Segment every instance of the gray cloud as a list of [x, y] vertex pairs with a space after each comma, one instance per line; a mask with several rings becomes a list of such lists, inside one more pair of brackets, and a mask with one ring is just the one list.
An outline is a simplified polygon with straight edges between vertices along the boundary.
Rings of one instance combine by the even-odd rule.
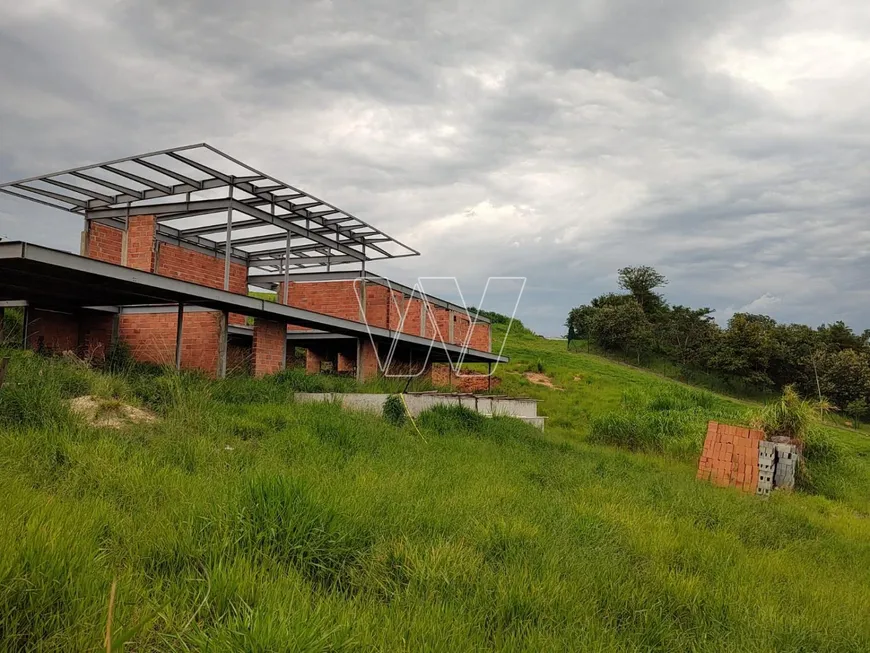
[[[378, 271], [410, 282], [418, 275], [456, 274], [470, 288], [490, 275], [523, 275], [530, 278], [519, 315], [540, 331], [558, 334], [567, 309], [615, 285], [615, 268], [630, 264], [655, 264], [672, 280], [666, 294], [676, 303], [711, 306], [726, 315], [736, 307], [764, 305], [775, 318], [816, 323], [842, 318], [860, 330], [870, 325], [870, 228], [868, 222], [870, 155], [870, 10], [860, 2], [717, 2], [700, 0], [545, 2], [342, 2], [188, 2], [120, 3], [98, 0], [70, 4], [47, 0], [23, 4], [0, 0], [0, 60], [13, 64], [0, 67], [0, 180], [191, 142], [207, 141], [273, 174], [349, 209], [423, 252], [423, 256], [379, 267]], [[0, 199], [0, 234], [75, 249], [80, 225], [75, 218], [9, 199]]]

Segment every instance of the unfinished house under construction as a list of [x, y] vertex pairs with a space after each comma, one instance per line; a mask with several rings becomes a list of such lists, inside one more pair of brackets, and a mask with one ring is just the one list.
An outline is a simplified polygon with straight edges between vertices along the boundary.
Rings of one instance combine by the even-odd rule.
[[[115, 342], [125, 342], [137, 360], [202, 370], [217, 377], [242, 368], [257, 376], [278, 372], [289, 364], [303, 364], [311, 374], [329, 370], [366, 379], [383, 372], [431, 375], [433, 362], [493, 363], [505, 360], [491, 352], [490, 324], [482, 317], [469, 316], [464, 308], [370, 273], [368, 263], [419, 253], [345, 211], [256, 170], [204, 143], [130, 157], [1, 184], [0, 192], [77, 214], [84, 219], [80, 256], [22, 242], [0, 242], [0, 307], [24, 307], [24, 346], [55, 351], [74, 350], [91, 357], [105, 356]], [[249, 295], [251, 288], [274, 292], [274, 300]]]

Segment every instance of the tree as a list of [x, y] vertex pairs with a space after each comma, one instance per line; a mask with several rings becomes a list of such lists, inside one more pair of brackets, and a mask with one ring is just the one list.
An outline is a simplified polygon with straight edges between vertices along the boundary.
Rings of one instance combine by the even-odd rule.
[[664, 298], [660, 294], [653, 292], [655, 288], [662, 287], [668, 283], [667, 279], [650, 266], [640, 266], [636, 267], [625, 267], [618, 270], [618, 283], [619, 287], [630, 292], [643, 311], [648, 314], [656, 312], [665, 306]]
[[769, 367], [775, 346], [775, 339], [771, 335], [777, 323], [769, 317], [742, 313], [737, 313], [729, 321], [728, 328], [724, 331], [718, 347], [711, 360], [711, 365], [719, 371], [731, 376], [740, 378], [754, 386], [769, 387], [774, 384], [769, 375]]
[[573, 327], [576, 338], [584, 339], [589, 337], [591, 321], [596, 309], [589, 305], [582, 305], [571, 310], [565, 324], [569, 329]]
[[568, 342], [567, 345], [569, 351], [570, 347], [572, 341], [577, 339], [576, 333], [573, 325], [569, 319], [568, 326], [568, 331], [567, 338]]
[[640, 306], [636, 302], [632, 301], [616, 305], [602, 307], [596, 311], [591, 324], [591, 336], [597, 343], [606, 350], [617, 350], [627, 353], [634, 353], [640, 361], [641, 356], [649, 351], [652, 340], [652, 334], [650, 324]]
[[852, 329], [842, 321], [838, 321], [832, 324], [819, 327], [818, 332], [824, 343], [830, 348], [839, 350], [846, 349], [852, 349], [860, 351], [866, 348], [866, 341], [863, 334], [860, 336], [854, 333]]
[[848, 403], [845, 408], [845, 413], [853, 419], [856, 430], [860, 425], [861, 420], [865, 418], [870, 412], [870, 406], [866, 400], [862, 399], [858, 399]]
[[853, 401], [870, 400], [870, 355], [850, 349], [845, 349], [840, 351], [828, 351], [821, 354], [817, 360], [817, 364], [821, 389], [823, 394], [827, 397], [837, 406], [844, 409]]
[[662, 328], [658, 331], [662, 351], [671, 359], [679, 363], [683, 368], [703, 364], [710, 355], [711, 351], [718, 329], [712, 317], [713, 310], [708, 308], [694, 309], [682, 306], [675, 306], [663, 316]]

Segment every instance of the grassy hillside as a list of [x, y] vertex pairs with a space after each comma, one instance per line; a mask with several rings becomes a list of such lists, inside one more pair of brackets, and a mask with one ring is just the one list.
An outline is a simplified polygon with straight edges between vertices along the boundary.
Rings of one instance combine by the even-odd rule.
[[[500, 371], [504, 390], [537, 396], [550, 420], [545, 436], [519, 422], [448, 411], [421, 416], [420, 432], [328, 405], [293, 404], [293, 389], [311, 381], [289, 374], [270, 380], [209, 382], [179, 375], [102, 374], [71, 364], [16, 352], [0, 407], [0, 650], [102, 650], [111, 589], [115, 582], [112, 633], [132, 650], [388, 650], [562, 650], [861, 651], [870, 649], [870, 533], [866, 443], [857, 435], [832, 431], [843, 455], [816, 473], [821, 493], [773, 497], [769, 502], [695, 482], [692, 456], [703, 434], [692, 429], [709, 417], [740, 418], [750, 406], [680, 388], [655, 376], [581, 354], [563, 354], [560, 344], [518, 333], [507, 346], [514, 361]], [[155, 410], [159, 420], [118, 430], [91, 426], [70, 414], [65, 400], [83, 394], [100, 395], [110, 413], [120, 400]], [[613, 428], [612, 420], [632, 420], [643, 433], [654, 419], [660, 428], [630, 445], [638, 452], [589, 443]], [[539, 364], [562, 391], [532, 384], [522, 374]]]

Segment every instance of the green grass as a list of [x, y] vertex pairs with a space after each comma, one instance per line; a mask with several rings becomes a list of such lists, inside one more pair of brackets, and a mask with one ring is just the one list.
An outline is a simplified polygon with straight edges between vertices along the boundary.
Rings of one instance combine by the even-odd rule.
[[[740, 420], [753, 406], [665, 381], [655, 375], [582, 354], [565, 354], [560, 344], [519, 333], [506, 350], [515, 360], [499, 370], [504, 390], [538, 397], [550, 421], [546, 435], [510, 418], [486, 419], [464, 410], [436, 409], [412, 423], [396, 426], [378, 416], [343, 412], [336, 404], [294, 404], [293, 391], [343, 381], [327, 377], [311, 381], [289, 373], [270, 379], [209, 382], [192, 375], [124, 373], [105, 374], [19, 352], [14, 355], [0, 401], [0, 650], [102, 650], [109, 592], [115, 580], [114, 630], [135, 651], [195, 650], [398, 651], [560, 650], [859, 651], [870, 650], [870, 533], [866, 437], [835, 429], [816, 448], [818, 492], [776, 496], [767, 501], [695, 481], [694, 455], [705, 419]], [[65, 400], [80, 393], [150, 406], [162, 419], [117, 431], [87, 426], [70, 415]], [[663, 420], [632, 453], [618, 436], [614, 446], [595, 444], [614, 415]], [[521, 375], [539, 363], [561, 391], [533, 385]]]

